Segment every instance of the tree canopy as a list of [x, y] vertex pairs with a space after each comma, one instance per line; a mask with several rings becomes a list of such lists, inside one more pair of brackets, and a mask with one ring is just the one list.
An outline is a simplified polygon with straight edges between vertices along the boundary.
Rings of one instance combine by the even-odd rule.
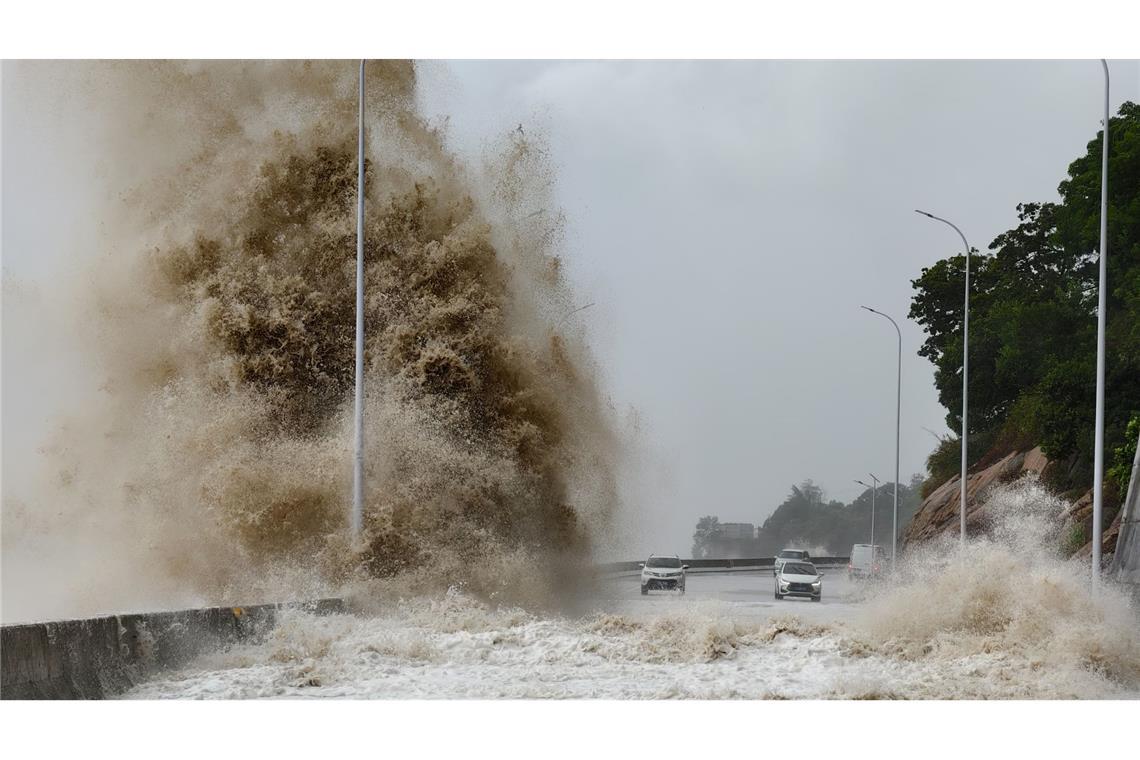
[[[798, 486], [793, 486], [787, 498], [765, 521], [758, 532], [761, 557], [794, 544], [807, 548], [825, 549], [833, 555], [846, 555], [855, 543], [867, 543], [871, 540], [870, 527], [872, 489], [867, 489], [850, 504], [825, 499], [822, 489], [808, 481]], [[874, 542], [886, 546], [891, 544], [894, 483], [880, 483], [874, 497], [875, 515]], [[916, 511], [920, 501], [918, 493], [921, 477], [915, 475], [910, 484], [900, 484], [898, 528], [900, 533]]]
[[[971, 463], [976, 463], [991, 450], [1038, 442], [1050, 459], [1068, 463], [1058, 470], [1061, 487], [1071, 487], [1090, 479], [1093, 448], [1102, 132], [1088, 144], [1086, 153], [1069, 164], [1067, 178], [1059, 184], [1060, 202], [1026, 202], [1017, 206], [1019, 224], [991, 241], [988, 253], [976, 255], [971, 263], [970, 344], [970, 409]], [[1108, 272], [1106, 352], [1106, 450], [1122, 445], [1129, 421], [1140, 412], [1140, 106], [1127, 101], [1110, 121], [1108, 215]], [[936, 262], [912, 282], [915, 290], [909, 316], [925, 328], [926, 338], [919, 352], [935, 365], [935, 384], [950, 428], [960, 435], [962, 328], [965, 257], [959, 253]], [[932, 457], [932, 475], [938, 476], [936, 462], [956, 460], [958, 441], [952, 440]]]
[[[698, 519], [692, 551], [693, 558], [733, 556], [747, 557], [770, 556], [787, 547], [804, 548], [837, 556], [845, 556], [855, 543], [867, 543], [871, 538], [870, 520], [873, 502], [875, 509], [874, 543], [890, 547], [893, 505], [893, 483], [880, 483], [873, 501], [871, 488], [866, 490], [850, 504], [828, 499], [822, 488], [809, 479], [792, 487], [790, 493], [761, 526], [754, 539], [728, 540], [718, 534], [721, 524], [716, 516], [706, 516]], [[913, 516], [920, 504], [919, 487], [922, 481], [921, 475], [914, 475], [909, 484], [899, 484], [899, 534]]]

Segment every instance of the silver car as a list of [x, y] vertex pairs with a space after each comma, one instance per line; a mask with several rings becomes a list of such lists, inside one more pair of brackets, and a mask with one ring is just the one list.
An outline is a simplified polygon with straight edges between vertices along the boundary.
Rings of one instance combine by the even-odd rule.
[[799, 561], [810, 562], [811, 558], [807, 550], [797, 549], [784, 549], [774, 558], [773, 571], [773, 575], [776, 575], [781, 565], [785, 562], [795, 560]]

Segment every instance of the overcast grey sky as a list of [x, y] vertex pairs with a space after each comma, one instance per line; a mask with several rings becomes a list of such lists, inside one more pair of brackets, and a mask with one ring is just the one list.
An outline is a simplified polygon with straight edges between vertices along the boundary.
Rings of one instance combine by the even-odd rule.
[[[902, 479], [921, 471], [935, 440], [923, 427], [945, 433], [944, 410], [938, 405], [929, 362], [916, 356], [922, 330], [905, 321], [913, 280], [924, 266], [961, 249], [953, 230], [912, 213], [917, 206], [954, 220], [979, 250], [1015, 223], [1017, 202], [1054, 199], [1069, 162], [1082, 154], [1099, 127], [1104, 81], [1097, 61], [1020, 62], [772, 61], [764, 62], [456, 62], [424, 69], [422, 96], [425, 113], [447, 114], [456, 146], [472, 153], [501, 130], [532, 123], [547, 135], [558, 172], [558, 196], [568, 219], [567, 265], [583, 300], [599, 304], [583, 312], [615, 403], [635, 406], [659, 465], [644, 473], [660, 487], [637, 490], [644, 531], [636, 549], [686, 552], [697, 516], [716, 513], [723, 520], [762, 522], [797, 482], [811, 477], [833, 497], [847, 501], [862, 491], [853, 478], [893, 478], [896, 336], [888, 322], [858, 309], [864, 302], [896, 317], [903, 332]], [[1138, 62], [1113, 62], [1113, 105], [1140, 98]]]
[[[1065, 170], [1099, 128], [1103, 80], [1098, 62], [434, 62], [421, 67], [421, 102], [428, 117], [448, 116], [451, 139], [457, 151], [475, 158], [491, 140], [520, 123], [546, 136], [557, 173], [556, 197], [566, 217], [566, 265], [580, 302], [597, 304], [580, 314], [602, 368], [606, 390], [620, 410], [637, 409], [646, 456], [626, 477], [636, 527], [629, 551], [687, 552], [694, 523], [703, 513], [757, 524], [781, 502], [792, 484], [811, 477], [834, 498], [850, 500], [862, 489], [851, 481], [872, 471], [884, 480], [893, 477], [895, 333], [886, 321], [858, 309], [863, 302], [898, 318], [903, 331], [902, 478], [921, 471], [935, 440], [923, 427], [944, 433], [944, 411], [937, 403], [930, 364], [915, 355], [923, 334], [905, 320], [913, 280], [924, 266], [960, 249], [954, 231], [912, 213], [917, 206], [951, 218], [980, 250], [1014, 222], [1017, 202], [1054, 199]], [[66, 157], [99, 149], [52, 132], [50, 114], [16, 113], [6, 84], [3, 126], [3, 269], [34, 288], [50, 293], [56, 272], [66, 271], [67, 240], [97, 231], [98, 221], [85, 217], [82, 193], [56, 195], [74, 171]], [[21, 375], [11, 373], [11, 359], [36, 334], [5, 325], [4, 469], [27, 460], [52, 411], [51, 392], [66, 386], [67, 356], [47, 357]], [[1113, 61], [1113, 112], [1124, 99], [1140, 100], [1140, 67], [1134, 62]], [[89, 162], [84, 180], [98, 179], [98, 162]], [[43, 224], [45, 208], [60, 212], [56, 222]]]

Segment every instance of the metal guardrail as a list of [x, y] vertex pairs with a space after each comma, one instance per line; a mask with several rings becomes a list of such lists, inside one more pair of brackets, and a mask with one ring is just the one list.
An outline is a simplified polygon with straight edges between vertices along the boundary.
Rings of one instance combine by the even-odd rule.
[[[682, 563], [689, 566], [690, 570], [717, 569], [737, 569], [741, 570], [760, 569], [773, 566], [775, 562], [775, 557], [758, 557], [756, 558], [723, 558], [681, 559]], [[601, 573], [615, 573], [636, 572], [640, 570], [643, 561], [625, 561], [621, 562], [601, 563], [595, 567]], [[818, 566], [831, 566], [848, 565], [849, 557], [815, 557], [809, 561]]]

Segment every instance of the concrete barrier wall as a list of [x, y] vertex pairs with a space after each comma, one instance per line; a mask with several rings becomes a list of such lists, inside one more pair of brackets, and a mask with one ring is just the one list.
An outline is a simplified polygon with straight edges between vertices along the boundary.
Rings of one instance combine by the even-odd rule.
[[4, 699], [100, 699], [118, 694], [154, 672], [180, 667], [202, 652], [220, 649], [233, 644], [259, 641], [275, 625], [277, 613], [282, 608], [304, 608], [319, 614], [345, 612], [345, 603], [339, 599], [327, 599], [309, 603], [212, 608], [156, 613], [119, 615], [85, 619], [3, 626], [0, 630], [0, 658], [2, 665], [0, 696]]
[[1134, 458], [1129, 485], [1124, 502], [1113, 562], [1108, 575], [1122, 582], [1132, 584], [1134, 594], [1140, 599], [1140, 440]]

